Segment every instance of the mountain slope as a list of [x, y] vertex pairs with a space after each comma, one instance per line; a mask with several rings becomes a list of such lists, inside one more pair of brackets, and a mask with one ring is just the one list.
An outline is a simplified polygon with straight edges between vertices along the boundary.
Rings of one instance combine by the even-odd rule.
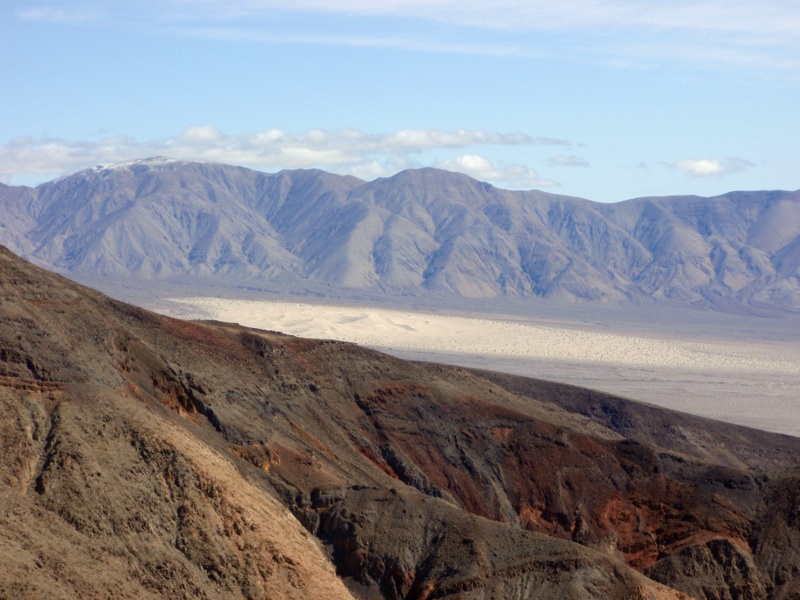
[[683, 598], [678, 589], [696, 598], [789, 596], [800, 591], [800, 556], [791, 550], [800, 535], [793, 514], [797, 499], [800, 440], [660, 410], [586, 390], [503, 375], [406, 362], [348, 344], [300, 339], [221, 323], [189, 323], [163, 317], [115, 301], [36, 268], [0, 248], [0, 493], [4, 510], [0, 514], [0, 597], [142, 596], [238, 597], [483, 598]]
[[365, 290], [383, 293], [480, 298], [536, 296], [558, 300], [608, 301], [655, 299], [717, 306], [738, 303], [800, 308], [800, 192], [739, 192], [717, 197], [642, 198], [610, 205], [534, 191], [516, 192], [501, 190], [463, 175], [432, 169], [411, 170], [371, 182], [314, 171], [285, 171], [272, 175], [224, 165], [192, 163], [156, 158], [84, 170], [35, 189], [0, 187], [0, 240], [24, 256], [68, 273], [162, 279], [204, 277], [234, 285], [255, 285], [290, 291], [310, 282], [344, 293]]

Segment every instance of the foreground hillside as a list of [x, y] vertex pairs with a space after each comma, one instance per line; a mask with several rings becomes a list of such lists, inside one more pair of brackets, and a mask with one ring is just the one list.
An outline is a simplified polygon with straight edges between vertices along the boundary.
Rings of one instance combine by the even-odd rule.
[[33, 189], [0, 185], [0, 243], [42, 264], [74, 274], [185, 281], [187, 277], [287, 291], [311, 286], [316, 292], [346, 294], [362, 292], [457, 298], [540, 297], [563, 301], [659, 300], [725, 308], [735, 305], [800, 308], [800, 192], [739, 192], [712, 198], [688, 197], [644, 198], [609, 205], [536, 191], [512, 192], [454, 173], [432, 169], [411, 170], [371, 182], [315, 171], [283, 171], [273, 175], [225, 165], [191, 163], [155, 158], [84, 170]]
[[660, 410], [581, 389], [503, 375], [406, 362], [344, 343], [306, 340], [219, 323], [190, 323], [162, 317], [115, 301], [36, 268], [0, 248], [0, 597], [383, 598], [787, 598], [800, 592], [798, 440]]

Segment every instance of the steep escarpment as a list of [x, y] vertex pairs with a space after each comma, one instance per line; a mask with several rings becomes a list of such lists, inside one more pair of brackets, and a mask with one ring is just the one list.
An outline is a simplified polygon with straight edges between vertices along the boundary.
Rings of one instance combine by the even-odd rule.
[[0, 595], [26, 598], [47, 596], [192, 597], [529, 598], [665, 598], [772, 597], [795, 590], [800, 559], [790, 550], [795, 535], [797, 440], [664, 411], [580, 389], [450, 367], [410, 363], [344, 343], [308, 340], [216, 322], [194, 323], [165, 318], [113, 300], [38, 269], [0, 249], [0, 493], [3, 499]]

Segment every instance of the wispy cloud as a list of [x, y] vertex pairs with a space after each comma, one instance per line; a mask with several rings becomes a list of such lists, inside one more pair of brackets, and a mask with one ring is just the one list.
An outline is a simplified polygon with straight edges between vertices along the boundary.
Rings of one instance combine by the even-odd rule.
[[[780, 60], [779, 68], [785, 65], [787, 49], [796, 57], [800, 44], [797, 33], [800, 28], [800, 5], [779, 0], [676, 0], [666, 3], [638, 0], [498, 0], [490, 3], [478, 0], [387, 0], [380, 2], [365, 0], [342, 0], [336, 3], [325, 0], [173, 0], [173, 6], [201, 10], [211, 18], [229, 20], [246, 15], [257, 18], [277, 10], [330, 13], [362, 18], [389, 17], [413, 18], [479, 29], [523, 34], [532, 32], [567, 33], [590, 53], [601, 49], [624, 60], [636, 60], [637, 56], [615, 50], [607, 33], [623, 34], [631, 43], [626, 50], [638, 47], [647, 55], [649, 47], [658, 46], [660, 57], [730, 63], [765, 62], [764, 58]], [[687, 46], [694, 49], [688, 56], [684, 50]]]
[[[17, 11], [18, 18], [76, 23], [96, 14], [119, 14], [130, 25], [208, 39], [397, 48], [419, 51], [507, 56], [542, 56], [593, 61], [615, 66], [633, 66], [671, 61], [709, 66], [731, 65], [793, 71], [800, 65], [800, 4], [783, 0], [676, 0], [661, 3], [648, 0], [498, 0], [490, 2], [475, 0], [386, 0], [379, 2], [364, 0], [201, 0], [134, 0], [121, 6], [95, 0], [76, 0], [67, 8], [54, 0], [40, 0], [38, 6]], [[331, 15], [324, 30], [313, 26], [306, 17], [315, 13]], [[275, 18], [296, 15], [292, 29], [276, 25]], [[447, 25], [434, 34], [421, 23]], [[387, 19], [395, 19], [390, 28]], [[337, 30], [345, 22], [349, 25]]]
[[74, 24], [83, 23], [95, 20], [99, 18], [99, 14], [96, 10], [76, 8], [67, 8], [60, 6], [37, 6], [16, 11], [15, 13], [18, 18], [29, 21], [44, 22], [62, 24]]
[[549, 166], [566, 167], [589, 167], [589, 162], [584, 158], [573, 155], [558, 155], [548, 160], [547, 163]]
[[671, 165], [683, 172], [694, 177], [704, 177], [717, 176], [729, 173], [740, 172], [755, 165], [751, 162], [741, 158], [729, 158], [722, 160], [714, 158], [710, 159], [703, 159], [689, 158], [687, 159], [679, 160]]
[[[0, 177], [12, 178], [16, 176], [36, 174], [65, 174], [100, 163], [116, 162], [157, 155], [166, 155], [177, 159], [227, 163], [269, 170], [316, 167], [369, 179], [392, 174], [404, 168], [420, 165], [424, 153], [445, 154], [452, 150], [468, 150], [480, 147], [567, 144], [566, 140], [543, 137], [537, 138], [520, 133], [503, 133], [479, 130], [404, 130], [386, 134], [370, 134], [354, 129], [332, 130], [315, 129], [299, 134], [275, 129], [235, 135], [227, 134], [210, 125], [197, 125], [186, 128], [178, 134], [158, 140], [142, 142], [128, 136], [116, 136], [87, 141], [70, 141], [53, 138], [19, 137], [0, 147]], [[488, 159], [477, 154], [463, 154], [450, 159], [434, 159], [432, 164], [511, 187], [532, 187], [555, 184], [550, 181], [541, 179], [536, 171], [522, 165], [495, 165]]]
[[519, 57], [532, 55], [529, 50], [520, 45], [496, 44], [468, 42], [451, 42], [422, 38], [416, 35], [365, 36], [361, 35], [301, 34], [280, 33], [243, 27], [227, 27], [175, 27], [173, 31], [185, 37], [211, 40], [235, 42], [245, 41], [252, 42], [341, 46], [360, 48], [390, 48], [433, 53], [507, 57], [515, 56]]
[[645, 0], [564, 0], [557, 2], [546, 0], [496, 0], [490, 3], [479, 0], [385, 0], [378, 2], [367, 0], [341, 0], [335, 3], [328, 0], [172, 0], [172, 6], [227, 19], [257, 15], [276, 10], [324, 12], [366, 17], [386, 16], [419, 18], [483, 28], [532, 31], [587, 28], [648, 28], [761, 33], [793, 33], [800, 24], [800, 8], [781, 0], [675, 0], [666, 4]]

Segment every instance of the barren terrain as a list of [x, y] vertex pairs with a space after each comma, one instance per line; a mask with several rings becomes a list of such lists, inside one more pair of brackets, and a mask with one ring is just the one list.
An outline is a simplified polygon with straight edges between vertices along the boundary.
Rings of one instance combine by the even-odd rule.
[[0, 247], [0, 598], [251, 598], [470, 599], [501, 598], [648, 599], [791, 598], [800, 594], [800, 530], [797, 518], [800, 438], [765, 432], [637, 403], [596, 391], [512, 375], [404, 360], [344, 342], [311, 340], [224, 323], [180, 321], [113, 300], [26, 263]]
[[[700, 415], [781, 433], [800, 435], [800, 336], [792, 340], [791, 328], [796, 326], [792, 319], [747, 320], [731, 315], [704, 323], [699, 313], [680, 327], [666, 319], [663, 323], [615, 319], [601, 324], [570, 318], [528, 318], [517, 316], [460, 315], [383, 308], [217, 298], [172, 299], [168, 312], [180, 317], [213, 319], [305, 337], [349, 341], [390, 352], [400, 357], [502, 371], [589, 387]], [[740, 321], [751, 327], [736, 327]]]

